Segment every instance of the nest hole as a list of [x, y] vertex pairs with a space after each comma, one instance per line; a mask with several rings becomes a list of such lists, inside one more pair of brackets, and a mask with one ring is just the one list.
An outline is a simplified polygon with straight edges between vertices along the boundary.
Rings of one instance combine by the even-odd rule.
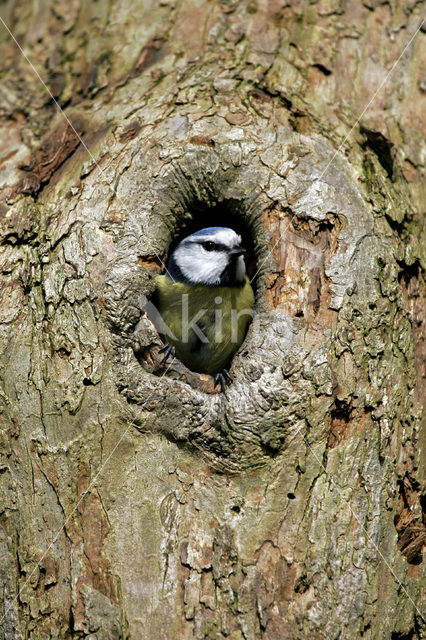
[[[165, 267], [178, 244], [186, 237], [204, 228], [211, 227], [228, 227], [241, 236], [241, 243], [246, 252], [244, 256], [246, 272], [256, 296], [256, 289], [257, 272], [255, 220], [250, 220], [250, 213], [245, 210], [243, 202], [236, 199], [209, 203], [194, 201], [189, 205], [185, 205], [185, 214], [178, 218], [173, 232], [173, 238], [168, 247], [167, 253], [164, 259], [162, 274], [167, 273]], [[141, 349], [136, 345], [137, 357], [142, 365], [156, 375], [164, 375], [180, 379], [195, 388], [207, 393], [215, 393], [220, 392], [221, 388], [211, 371], [193, 367], [184, 359], [180, 360], [176, 350], [176, 359], [170, 358], [160, 361], [161, 353], [152, 352], [149, 346]], [[153, 317], [148, 316], [153, 323], [163, 342], [167, 342], [167, 336], [163, 333]], [[150, 299], [155, 309], [158, 305], [157, 291], [154, 291]], [[232, 356], [223, 370], [229, 369], [235, 356]], [[169, 366], [172, 360], [173, 364]]]

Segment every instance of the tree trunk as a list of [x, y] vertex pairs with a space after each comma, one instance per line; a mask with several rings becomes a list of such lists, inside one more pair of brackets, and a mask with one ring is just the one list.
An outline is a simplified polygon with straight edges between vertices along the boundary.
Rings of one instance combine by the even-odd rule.
[[[419, 639], [425, 637], [422, 495], [423, 442], [420, 427], [420, 392], [424, 377], [421, 230], [422, 181], [424, 177], [425, 51], [421, 22], [426, 3], [343, 0], [170, 0], [113, 3], [51, 0], [43, 3], [4, 1], [0, 13], [16, 39], [1, 25], [1, 143], [0, 480], [1, 589], [4, 594], [0, 638], [182, 639]], [[161, 340], [146, 316], [146, 305], [171, 244], [189, 230], [212, 223], [228, 224], [241, 232], [252, 257], [249, 267], [256, 293], [255, 318], [231, 368], [233, 383], [221, 394], [207, 375], [194, 374], [177, 362], [161, 363]]]

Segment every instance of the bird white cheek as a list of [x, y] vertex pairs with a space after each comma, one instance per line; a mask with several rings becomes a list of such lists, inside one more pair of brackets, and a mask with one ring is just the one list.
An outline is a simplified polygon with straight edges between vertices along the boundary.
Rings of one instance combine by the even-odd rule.
[[246, 275], [246, 271], [245, 264], [243, 256], [240, 256], [237, 261], [235, 276], [236, 274], [236, 280], [240, 282], [244, 282]]
[[192, 282], [200, 284], [206, 284], [215, 285], [219, 283], [221, 275], [227, 265], [227, 257], [218, 252], [213, 252], [202, 255], [195, 246], [193, 250], [188, 250], [184, 253], [179, 252], [176, 257], [178, 265], [185, 277]]

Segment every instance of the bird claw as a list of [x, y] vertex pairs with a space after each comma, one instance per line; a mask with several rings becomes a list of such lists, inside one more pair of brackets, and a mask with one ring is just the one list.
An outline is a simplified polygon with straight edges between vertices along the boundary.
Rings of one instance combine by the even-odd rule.
[[220, 384], [222, 392], [224, 392], [226, 388], [226, 384], [232, 381], [232, 379], [228, 371], [229, 370], [224, 369], [219, 373], [214, 376], [214, 386], [216, 386]]
[[165, 343], [165, 344], [159, 351], [159, 353], [164, 353], [164, 355], [162, 361], [163, 365], [167, 361], [169, 357], [175, 358], [175, 351], [176, 353], [175, 347], [169, 344], [170, 343]]

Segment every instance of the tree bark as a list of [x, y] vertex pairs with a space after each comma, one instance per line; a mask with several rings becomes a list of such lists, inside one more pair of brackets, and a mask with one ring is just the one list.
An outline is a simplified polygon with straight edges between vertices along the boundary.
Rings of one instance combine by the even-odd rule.
[[[425, 540], [421, 394], [425, 376], [422, 219], [424, 200], [425, 63], [424, 2], [333, 0], [170, 0], [113, 3], [51, 0], [43, 3], [4, 2], [0, 13], [16, 40], [1, 26], [1, 149], [0, 464], [1, 638], [179, 639], [421, 639], [426, 635], [423, 548]], [[191, 373], [178, 361], [164, 366], [158, 351], [162, 344], [145, 311], [171, 244], [190, 229], [214, 222], [227, 223], [241, 231], [252, 258], [249, 266], [256, 293], [255, 318], [231, 368], [233, 383], [220, 394], [209, 376]]]

